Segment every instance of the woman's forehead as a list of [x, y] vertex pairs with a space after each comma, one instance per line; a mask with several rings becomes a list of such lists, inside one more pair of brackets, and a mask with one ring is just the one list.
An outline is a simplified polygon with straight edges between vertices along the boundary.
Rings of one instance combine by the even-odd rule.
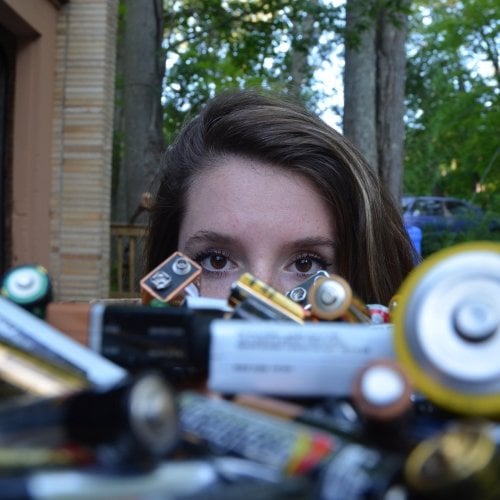
[[310, 181], [301, 174], [291, 173], [282, 168], [237, 157], [234, 157], [208, 169], [202, 174], [195, 178], [188, 191], [186, 209], [181, 226], [181, 238], [187, 231], [191, 233], [208, 229], [214, 231], [251, 231], [256, 234], [277, 231], [295, 238], [308, 234], [320, 234], [331, 239], [333, 223], [331, 211]]

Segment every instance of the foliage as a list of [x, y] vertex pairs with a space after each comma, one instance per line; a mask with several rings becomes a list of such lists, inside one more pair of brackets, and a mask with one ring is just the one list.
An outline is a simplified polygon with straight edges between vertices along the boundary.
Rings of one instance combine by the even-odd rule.
[[[307, 89], [312, 75], [311, 58], [322, 59], [331, 51], [331, 37], [325, 35], [338, 32], [339, 10], [330, 3], [326, 4], [318, 0], [250, 0], [244, 2], [240, 0], [167, 0], [165, 4], [165, 30], [164, 49], [167, 53], [167, 68], [164, 85], [163, 101], [164, 107], [164, 127], [167, 138], [176, 131], [188, 112], [195, 112], [207, 98], [224, 89], [233, 88], [260, 87], [302, 94], [297, 89]], [[294, 82], [292, 76], [294, 70], [292, 54], [299, 52], [305, 55], [306, 67], [300, 69], [305, 81]], [[311, 95], [303, 93], [301, 97], [311, 102]]]
[[490, 219], [486, 218], [484, 222], [477, 226], [462, 232], [458, 232], [444, 231], [438, 234], [434, 233], [431, 236], [427, 235], [425, 229], [423, 230], [422, 247], [422, 255], [424, 258], [440, 250], [463, 242], [472, 241], [493, 241], [500, 242], [500, 226], [493, 230], [491, 225], [487, 223]]
[[471, 0], [464, 2], [453, 0], [422, 0], [414, 3], [413, 27], [409, 45], [407, 85], [407, 126], [405, 172], [405, 192], [416, 194], [444, 194], [473, 200], [487, 210], [498, 209], [500, 200], [497, 190], [500, 184], [500, 156], [498, 146], [500, 127], [500, 95], [498, 63], [498, 48], [500, 40], [500, 21], [497, 17], [497, 0]]
[[[500, 126], [498, 51], [500, 23], [498, 19], [496, 0], [413, 0], [409, 41], [406, 96], [405, 192], [416, 194], [446, 194], [470, 199], [491, 211], [500, 206], [500, 195], [497, 188], [500, 182], [500, 152], [497, 145]], [[342, 45], [344, 33], [344, 5], [326, 0], [164, 0], [165, 29], [163, 47], [167, 57], [167, 67], [163, 88], [164, 130], [167, 141], [189, 114], [197, 111], [201, 103], [220, 90], [233, 87], [260, 87], [298, 93], [307, 105], [317, 111], [326, 105], [322, 95], [314, 89], [314, 70]], [[366, 5], [366, 22], [371, 22], [381, 8], [399, 11], [407, 4], [398, 0], [356, 0]], [[305, 56], [305, 66], [296, 72], [297, 52]]]

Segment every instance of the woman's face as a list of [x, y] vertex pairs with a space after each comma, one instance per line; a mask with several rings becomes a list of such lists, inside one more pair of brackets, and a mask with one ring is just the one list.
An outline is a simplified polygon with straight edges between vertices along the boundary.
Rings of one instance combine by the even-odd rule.
[[284, 294], [321, 268], [333, 273], [335, 269], [335, 243], [334, 224], [329, 207], [320, 197], [310, 181], [298, 174], [291, 174], [279, 168], [236, 156], [223, 158], [217, 166], [209, 168], [195, 178], [188, 191], [186, 212], [180, 226], [179, 250], [201, 264], [203, 271], [201, 279], [201, 292], [202, 296], [228, 298], [231, 284], [247, 271]]

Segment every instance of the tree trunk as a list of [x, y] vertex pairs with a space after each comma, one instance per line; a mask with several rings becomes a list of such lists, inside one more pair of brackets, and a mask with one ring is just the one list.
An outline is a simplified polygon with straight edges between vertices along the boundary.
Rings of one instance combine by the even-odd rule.
[[357, 0], [348, 0], [346, 7], [346, 27], [344, 81], [344, 101], [343, 132], [360, 150], [372, 166], [377, 169], [378, 165], [376, 135], [376, 60], [375, 40], [376, 28], [375, 23], [369, 17], [366, 6]]
[[378, 155], [378, 169], [382, 180], [398, 203], [402, 193], [404, 162], [404, 98], [406, 67], [405, 43], [407, 31], [407, 16], [401, 13], [388, 12], [384, 9], [379, 16], [377, 39], [377, 133]]
[[368, 0], [364, 2], [357, 0], [348, 0], [346, 6], [346, 26], [344, 88], [344, 133], [361, 151], [379, 174], [395, 200], [399, 200], [402, 191], [404, 142], [404, 118], [405, 52], [405, 42], [407, 30], [407, 16], [402, 12], [387, 8], [377, 9], [377, 0]]
[[[294, 25], [291, 31], [292, 36], [291, 57], [291, 93], [300, 99], [301, 97], [303, 86], [308, 77], [308, 60], [310, 45], [308, 41], [312, 34], [314, 22], [313, 16], [309, 13]], [[317, 0], [310, 0], [311, 3], [317, 3]]]
[[164, 57], [161, 45], [163, 34], [163, 9], [161, 0], [125, 0], [125, 17], [123, 43], [125, 48], [123, 60], [123, 159], [120, 166], [117, 194], [117, 210], [115, 220], [126, 222], [133, 216], [140, 204], [142, 194], [150, 189], [150, 184], [158, 167], [163, 147], [161, 92], [164, 73]]

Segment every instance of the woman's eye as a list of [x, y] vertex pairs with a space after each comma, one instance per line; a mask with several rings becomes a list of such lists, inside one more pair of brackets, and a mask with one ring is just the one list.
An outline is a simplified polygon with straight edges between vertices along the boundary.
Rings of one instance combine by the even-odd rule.
[[223, 255], [219, 254], [215, 254], [206, 258], [207, 264], [208, 265], [214, 270], [221, 270], [227, 265], [228, 259]]
[[217, 251], [209, 251], [201, 254], [195, 257], [195, 259], [202, 267], [206, 272], [211, 272], [215, 273], [220, 272], [226, 272], [231, 270], [237, 266], [231, 261], [230, 257], [221, 252]]
[[295, 262], [295, 266], [297, 270], [301, 273], [306, 273], [310, 272], [314, 264], [313, 259], [309, 257], [301, 257]]
[[328, 265], [327, 261], [319, 256], [309, 255], [301, 255], [293, 260], [293, 261], [289, 266], [289, 270], [301, 274], [313, 274], [322, 269], [327, 269]]

